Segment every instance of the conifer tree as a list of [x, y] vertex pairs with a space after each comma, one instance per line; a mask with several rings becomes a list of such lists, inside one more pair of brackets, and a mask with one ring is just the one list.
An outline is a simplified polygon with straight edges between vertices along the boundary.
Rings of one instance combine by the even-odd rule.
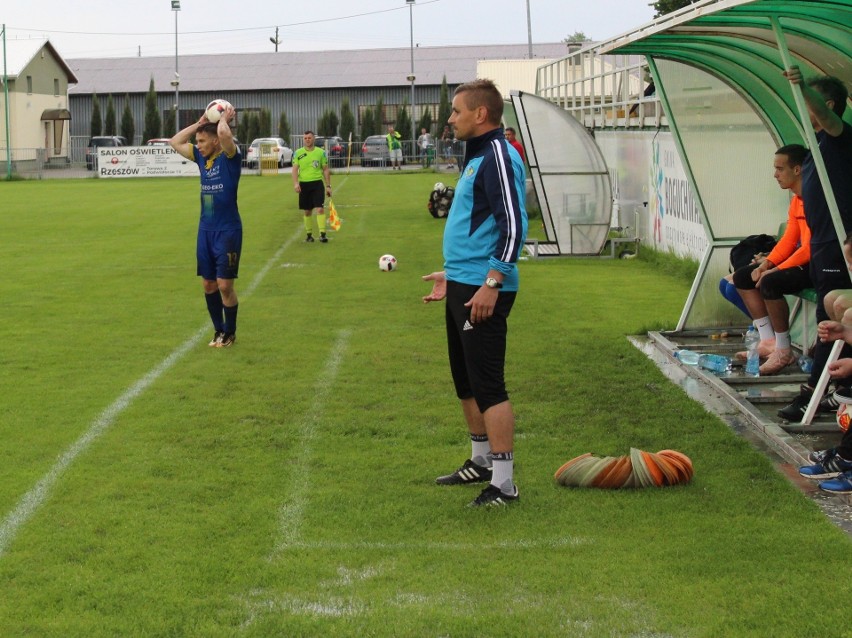
[[157, 104], [157, 94], [155, 88], [153, 76], [151, 78], [149, 88], [145, 101], [145, 125], [143, 131], [143, 141], [161, 137], [161, 119]]
[[93, 92], [92, 101], [92, 112], [90, 124], [90, 135], [93, 137], [102, 135], [102, 122], [100, 104], [97, 94]]
[[121, 135], [127, 140], [129, 144], [133, 145], [135, 140], [135, 127], [132, 110], [131, 111], [129, 94], [125, 94], [125, 105], [122, 116], [121, 123]]

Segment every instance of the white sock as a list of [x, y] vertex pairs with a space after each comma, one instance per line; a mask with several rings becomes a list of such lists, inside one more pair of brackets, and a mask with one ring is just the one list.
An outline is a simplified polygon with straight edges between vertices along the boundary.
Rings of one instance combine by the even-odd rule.
[[471, 460], [479, 465], [483, 467], [491, 467], [491, 457], [490, 444], [486, 435], [477, 435], [471, 434]]
[[790, 335], [789, 330], [785, 332], [779, 332], [775, 333], [776, 341], [776, 349], [790, 349], [791, 345]]
[[514, 493], [513, 470], [513, 452], [506, 452], [504, 453], [498, 453], [493, 455], [493, 471], [491, 484], [499, 488], [503, 493], [513, 495]]
[[758, 331], [761, 340], [770, 340], [776, 337], [768, 316], [767, 316], [753, 320], [753, 324]]

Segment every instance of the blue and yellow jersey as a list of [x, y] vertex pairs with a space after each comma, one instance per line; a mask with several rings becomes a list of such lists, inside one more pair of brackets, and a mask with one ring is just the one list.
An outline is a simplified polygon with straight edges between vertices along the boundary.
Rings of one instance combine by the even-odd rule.
[[503, 290], [514, 291], [518, 289], [517, 261], [526, 238], [528, 222], [525, 206], [525, 171], [523, 162], [517, 152], [510, 148], [503, 135], [503, 129], [498, 127], [486, 134], [467, 141], [464, 163], [446, 223], [443, 244], [444, 266], [448, 280], [471, 285], [482, 286], [491, 268], [504, 274]]
[[200, 194], [201, 210], [199, 230], [210, 230], [215, 231], [241, 229], [242, 225], [237, 203], [238, 187], [241, 174], [241, 155], [238, 149], [231, 159], [221, 152], [208, 159], [203, 157], [197, 147], [193, 146], [193, 154], [200, 171], [201, 190]]

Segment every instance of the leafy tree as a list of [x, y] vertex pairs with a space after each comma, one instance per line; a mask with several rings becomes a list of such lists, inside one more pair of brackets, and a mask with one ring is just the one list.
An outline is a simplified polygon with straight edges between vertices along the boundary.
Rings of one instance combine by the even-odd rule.
[[372, 135], [375, 128], [375, 120], [372, 108], [368, 107], [364, 109], [361, 126], [361, 136], [362, 140], [371, 135]]
[[249, 113], [248, 122], [247, 137], [246, 139], [248, 143], [260, 137], [265, 137], [261, 132], [261, 123], [259, 114], [256, 112]]
[[91, 137], [100, 136], [102, 133], [102, 120], [99, 100], [96, 93], [93, 93], [92, 100], [92, 112], [90, 124]]
[[564, 43], [569, 44], [580, 44], [592, 41], [584, 32], [580, 31], [575, 31], [574, 33], [563, 40]]
[[155, 88], [153, 76], [151, 78], [148, 92], [145, 99], [145, 124], [142, 139], [143, 143], [147, 140], [155, 138], [160, 138], [162, 129], [161, 119], [157, 104], [157, 94]]
[[129, 144], [133, 144], [135, 140], [135, 127], [132, 110], [131, 111], [129, 94], [125, 94], [125, 106], [122, 114], [121, 125], [121, 135], [127, 140]]
[[318, 135], [325, 136], [332, 136], [337, 135], [337, 131], [339, 124], [339, 119], [335, 111], [331, 108], [327, 108], [318, 121], [317, 130]]
[[656, 18], [690, 5], [696, 1], [694, 0], [658, 0], [649, 5], [656, 10], [654, 17]]
[[406, 99], [398, 109], [396, 117], [395, 129], [402, 135], [402, 139], [407, 139], [411, 134], [412, 121], [407, 108], [408, 103]]
[[104, 126], [104, 135], [114, 136], [117, 134], [116, 117], [116, 113], [112, 94], [109, 94], [107, 104]]
[[438, 115], [438, 132], [442, 131], [444, 125], [446, 125], [452, 112], [451, 101], [449, 97], [449, 90], [445, 74], [442, 81], [440, 92]]
[[418, 134], [424, 128], [430, 133], [434, 134], [432, 116], [430, 108], [426, 108], [418, 124], [417, 129]]
[[238, 117], [237, 132], [237, 136], [242, 142], [247, 144], [251, 142], [253, 138], [249, 138], [249, 126], [251, 115], [249, 112], [245, 112], [244, 114]]
[[163, 137], [169, 137], [177, 132], [176, 127], [176, 112], [173, 106], [165, 112], [163, 119]]
[[374, 107], [374, 132], [370, 134], [377, 134], [384, 133], [387, 122], [385, 118], [383, 98], [379, 97]]
[[272, 117], [270, 109], [262, 108], [258, 116], [259, 120], [259, 136], [264, 137], [270, 137], [274, 136]]
[[291, 132], [289, 123], [287, 117], [286, 113], [282, 110], [279, 118], [278, 131], [278, 136], [285, 140], [290, 145]]
[[348, 142], [351, 134], [354, 140], [356, 133], [356, 123], [354, 115], [349, 102], [348, 97], [344, 97], [341, 105], [339, 135], [343, 138], [344, 142]]

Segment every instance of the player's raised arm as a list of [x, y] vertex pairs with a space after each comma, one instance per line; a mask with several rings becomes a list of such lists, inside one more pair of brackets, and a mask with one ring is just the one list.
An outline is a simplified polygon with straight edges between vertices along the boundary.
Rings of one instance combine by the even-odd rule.
[[[208, 122], [205, 114], [198, 121], [192, 124], [175, 134], [169, 141], [170, 146], [179, 154], [188, 159], [194, 161], [193, 148], [189, 140], [196, 132], [200, 126]], [[233, 146], [233, 139], [231, 136], [231, 143]]]
[[219, 139], [222, 150], [228, 158], [232, 158], [236, 152], [236, 144], [234, 143], [233, 132], [229, 125], [235, 114], [235, 110], [233, 106], [229, 104], [226, 109], [223, 115], [218, 122], [217, 131], [217, 135]]

